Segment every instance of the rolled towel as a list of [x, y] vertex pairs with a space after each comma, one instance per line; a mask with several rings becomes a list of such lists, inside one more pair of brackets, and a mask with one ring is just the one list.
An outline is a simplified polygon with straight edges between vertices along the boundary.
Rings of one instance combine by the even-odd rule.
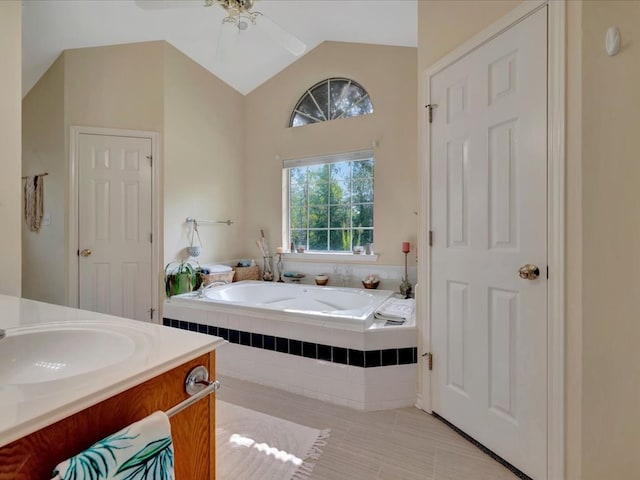
[[116, 479], [120, 480], [135, 479], [174, 480], [174, 458], [169, 419], [164, 412], [158, 411], [147, 417], [96, 443], [86, 450], [60, 463], [54, 470], [52, 480], [73, 480]]

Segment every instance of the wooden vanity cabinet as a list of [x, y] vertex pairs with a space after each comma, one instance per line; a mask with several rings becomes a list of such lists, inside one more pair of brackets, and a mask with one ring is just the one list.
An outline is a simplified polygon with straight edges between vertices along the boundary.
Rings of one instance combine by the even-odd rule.
[[[58, 463], [84, 450], [96, 442], [145, 417], [158, 410], [166, 411], [188, 397], [184, 390], [184, 380], [191, 369], [199, 365], [207, 366], [211, 379], [215, 378], [215, 351], [195, 359], [82, 411], [0, 448], [0, 480], [43, 480], [51, 478], [52, 471]], [[174, 447], [175, 475], [177, 480], [209, 480], [215, 478], [215, 395], [210, 395], [187, 408], [170, 419]]]

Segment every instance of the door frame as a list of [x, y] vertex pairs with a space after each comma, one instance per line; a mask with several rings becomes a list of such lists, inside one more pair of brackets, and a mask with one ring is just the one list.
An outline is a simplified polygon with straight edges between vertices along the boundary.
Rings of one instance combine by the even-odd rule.
[[[420, 77], [420, 122], [421, 128], [420, 163], [420, 225], [419, 258], [425, 261], [418, 270], [418, 282], [426, 293], [426, 304], [418, 306], [420, 336], [419, 341], [421, 355], [431, 351], [430, 333], [431, 329], [430, 315], [431, 293], [431, 255], [429, 243], [431, 195], [430, 188], [430, 132], [426, 105], [430, 104], [430, 81], [433, 76], [540, 9], [548, 6], [548, 61], [547, 188], [547, 248], [549, 273], [548, 286], [547, 331], [547, 479], [564, 478], [565, 461], [565, 232], [565, 148], [566, 0], [525, 0], [522, 4], [431, 66], [423, 71]], [[426, 356], [419, 364], [419, 388], [416, 406], [431, 413], [431, 376], [427, 367]]]
[[159, 292], [161, 235], [160, 230], [160, 191], [161, 165], [159, 132], [79, 126], [70, 126], [70, 158], [68, 183], [69, 181], [69, 222], [68, 229], [69, 233], [68, 254], [68, 305], [79, 309], [79, 258], [77, 254], [79, 247], [78, 231], [79, 211], [79, 190], [78, 186], [79, 176], [78, 142], [80, 134], [87, 134], [107, 136], [128, 137], [151, 139], [152, 144], [152, 173], [151, 180], [152, 184], [151, 213], [153, 240], [151, 244], [152, 257], [151, 262], [151, 278], [152, 306], [155, 310], [154, 317], [151, 322], [156, 323], [160, 322]]

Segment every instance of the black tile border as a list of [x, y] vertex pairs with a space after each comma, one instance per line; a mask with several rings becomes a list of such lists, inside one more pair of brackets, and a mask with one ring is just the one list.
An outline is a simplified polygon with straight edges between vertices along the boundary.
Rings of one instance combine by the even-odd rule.
[[417, 364], [417, 347], [396, 348], [365, 351], [293, 339], [200, 324], [167, 318], [163, 318], [163, 326], [198, 332], [221, 337], [231, 343], [268, 350], [295, 356], [302, 356], [307, 358], [363, 368], [369, 368], [411, 364]]
[[434, 411], [432, 411], [432, 415], [453, 430], [458, 434], [470, 442], [484, 453], [502, 465], [513, 473], [514, 475], [522, 480], [533, 480], [533, 479], [507, 461], [495, 453], [460, 429], [438, 414]]

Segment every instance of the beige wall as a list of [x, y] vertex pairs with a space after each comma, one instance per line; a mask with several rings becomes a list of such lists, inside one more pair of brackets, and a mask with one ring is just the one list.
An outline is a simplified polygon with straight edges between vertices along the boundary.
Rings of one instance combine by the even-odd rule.
[[21, 1], [10, 0], [0, 2], [0, 163], [2, 170], [0, 177], [0, 220], [3, 230], [0, 240], [0, 294], [20, 295], [21, 291], [21, 125], [21, 14]]
[[184, 248], [189, 245], [190, 232], [185, 222], [186, 217], [209, 220], [234, 220], [234, 225], [201, 225], [199, 229], [203, 245], [199, 262], [220, 261], [243, 257], [243, 248], [244, 152], [244, 143], [247, 133], [243, 125], [243, 96], [170, 45], [165, 43], [164, 62], [164, 172], [166, 180], [164, 190], [164, 262], [186, 258]]
[[143, 130], [159, 132], [163, 129], [163, 53], [165, 42], [152, 42], [68, 50], [64, 52], [65, 66], [66, 126], [85, 126]]
[[[408, 240], [415, 244], [417, 237], [416, 221], [417, 199], [417, 156], [416, 49], [344, 43], [325, 42], [248, 95], [245, 102], [245, 132], [246, 148], [245, 187], [246, 251], [256, 257], [258, 253], [254, 241], [261, 229], [265, 230], [273, 250], [282, 243], [282, 159], [286, 159], [367, 149], [376, 139], [374, 192], [375, 198], [375, 250], [380, 253], [380, 264], [402, 264], [401, 241]], [[374, 107], [373, 115], [338, 120], [294, 128], [287, 128], [291, 111], [306, 89], [320, 81], [333, 76], [348, 77], [360, 83], [371, 95]]]
[[523, 0], [418, 0], [418, 72], [422, 72], [432, 64], [517, 6]]
[[44, 212], [51, 216], [51, 225], [42, 225], [39, 232], [32, 232], [27, 228], [26, 223], [22, 221], [22, 293], [24, 297], [52, 303], [65, 304], [67, 297], [67, 277], [68, 265], [64, 253], [67, 249], [66, 206], [68, 175], [66, 166], [68, 162], [65, 151], [65, 141], [66, 133], [64, 119], [64, 56], [61, 55], [22, 101], [22, 171], [25, 176], [47, 172], [48, 176], [44, 177]]
[[[638, 410], [640, 395], [640, 361], [638, 357], [640, 337], [640, 277], [637, 271], [640, 264], [640, 217], [637, 213], [640, 202], [640, 158], [636, 142], [640, 124], [640, 1], [590, 1], [583, 4], [582, 27], [582, 119], [583, 281], [583, 353], [582, 478], [586, 480], [608, 478], [640, 478], [640, 417]], [[608, 57], [604, 49], [605, 33], [610, 26], [619, 26], [623, 41], [621, 53], [614, 57]]]

